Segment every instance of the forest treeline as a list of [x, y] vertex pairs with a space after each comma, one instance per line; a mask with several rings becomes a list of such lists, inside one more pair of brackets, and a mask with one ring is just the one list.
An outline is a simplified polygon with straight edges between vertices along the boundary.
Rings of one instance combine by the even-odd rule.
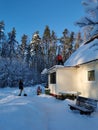
[[66, 27], [64, 30], [61, 37], [57, 37], [56, 32], [52, 30], [51, 31], [48, 25], [47, 25], [43, 31], [43, 35], [41, 37], [38, 30], [36, 32], [32, 32], [33, 34], [31, 40], [27, 40], [30, 39], [25, 33], [21, 38], [21, 42], [19, 43], [16, 38], [17, 33], [15, 27], [9, 32], [5, 35], [5, 25], [4, 21], [0, 21], [0, 87], [11, 86], [9, 87], [14, 87], [18, 85], [18, 83], [19, 79], [23, 79], [25, 85], [31, 85], [40, 83], [47, 82], [47, 78], [46, 80], [45, 77], [41, 75], [41, 73], [45, 68], [48, 69], [54, 65], [56, 65], [56, 57], [59, 52], [62, 56], [64, 62], [68, 59], [73, 52], [76, 51], [79, 46], [84, 43], [92, 37], [96, 35], [98, 35], [98, 0], [83, 0], [82, 4], [86, 13], [84, 17], [80, 18], [75, 24], [81, 27], [82, 27], [82, 36], [80, 32], [79, 31], [76, 35], [75, 32], [70, 32]]
[[81, 42], [83, 41], [81, 37], [81, 34], [80, 31], [77, 35], [73, 32], [69, 32], [69, 30], [68, 29], [64, 29], [64, 30], [62, 33], [62, 37], [57, 37], [55, 32], [50, 30], [49, 26], [46, 26], [43, 32], [43, 36], [41, 36], [39, 35], [39, 31], [34, 32], [30, 41], [29, 43], [29, 38], [25, 33], [21, 38], [21, 42], [19, 43], [16, 38], [17, 33], [15, 28], [11, 28], [13, 29], [7, 34], [5, 34], [5, 25], [4, 21], [0, 21], [0, 87], [11, 86], [9, 87], [17, 86], [17, 84], [19, 79], [23, 79], [26, 85], [44, 82], [44, 80], [45, 79], [41, 78], [41, 74], [42, 70], [46, 68], [48, 69], [54, 65], [56, 65], [56, 57], [59, 52], [62, 55], [64, 63], [67, 60], [71, 54], [79, 47]]

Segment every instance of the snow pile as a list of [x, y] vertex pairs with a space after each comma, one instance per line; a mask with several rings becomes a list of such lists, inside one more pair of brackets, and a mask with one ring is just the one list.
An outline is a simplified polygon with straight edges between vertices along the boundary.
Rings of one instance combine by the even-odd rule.
[[19, 92], [19, 90], [14, 88], [11, 89], [11, 88], [0, 89], [0, 130], [97, 130], [98, 128], [98, 112], [94, 112], [91, 116], [83, 115], [81, 115], [77, 112], [72, 111], [70, 110], [68, 105], [70, 102], [74, 102], [75, 101], [65, 100], [63, 101], [55, 99], [55, 98], [48, 95], [43, 94], [39, 96], [36, 95], [36, 90], [37, 86], [35, 87], [25, 88], [25, 92], [29, 95], [27, 96], [17, 96]]

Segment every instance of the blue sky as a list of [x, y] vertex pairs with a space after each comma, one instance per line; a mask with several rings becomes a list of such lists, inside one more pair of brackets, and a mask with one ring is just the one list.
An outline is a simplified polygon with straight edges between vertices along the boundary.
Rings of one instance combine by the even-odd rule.
[[83, 7], [81, 3], [82, 0], [0, 0], [0, 21], [3, 20], [4, 20], [5, 24], [5, 30], [7, 33], [11, 31], [14, 26], [16, 29], [17, 36], [17, 40], [20, 41], [21, 37], [23, 34], [27, 34], [28, 35], [30, 40], [31, 40], [32, 35], [35, 31], [39, 30], [40, 35], [42, 36], [43, 33], [46, 25], [47, 25], [51, 28], [50, 29], [55, 31], [57, 36], [59, 37], [61, 36], [64, 29], [66, 28], [70, 31], [74, 31], [77, 32], [81, 29], [73, 24], [77, 21], [77, 20], [83, 16], [84, 12]]

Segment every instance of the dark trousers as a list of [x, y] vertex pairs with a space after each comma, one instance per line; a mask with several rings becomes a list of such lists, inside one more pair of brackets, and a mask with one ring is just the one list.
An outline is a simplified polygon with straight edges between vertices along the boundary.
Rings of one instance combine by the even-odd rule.
[[62, 60], [58, 60], [58, 65], [63, 65], [64, 64]]
[[21, 96], [23, 89], [20, 89], [19, 97], [20, 96]]

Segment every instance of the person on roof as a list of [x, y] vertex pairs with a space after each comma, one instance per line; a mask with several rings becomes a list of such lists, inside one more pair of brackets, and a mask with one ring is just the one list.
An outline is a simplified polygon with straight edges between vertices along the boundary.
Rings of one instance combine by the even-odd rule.
[[64, 63], [63, 64], [63, 59], [61, 55], [59, 53], [57, 56], [57, 64], [59, 65], [63, 65]]

